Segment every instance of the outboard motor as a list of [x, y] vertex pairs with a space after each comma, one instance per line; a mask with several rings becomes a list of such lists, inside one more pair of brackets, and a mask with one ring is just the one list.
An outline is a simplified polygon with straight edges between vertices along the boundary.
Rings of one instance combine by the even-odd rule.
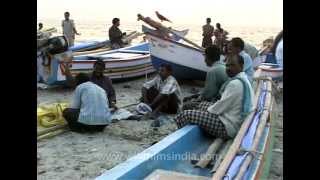
[[67, 39], [63, 36], [58, 36], [50, 38], [44, 34], [42, 36], [38, 37], [37, 42], [38, 55], [37, 58], [37, 67], [38, 75], [37, 79], [39, 83], [40, 82], [49, 83], [47, 78], [51, 79], [53, 78], [49, 78], [54, 74], [50, 73], [51, 74], [45, 73], [44, 69], [50, 69], [51, 60], [54, 59], [63, 59], [63, 57], [68, 56], [72, 56], [72, 53], [69, 53], [68, 48], [68, 43]]

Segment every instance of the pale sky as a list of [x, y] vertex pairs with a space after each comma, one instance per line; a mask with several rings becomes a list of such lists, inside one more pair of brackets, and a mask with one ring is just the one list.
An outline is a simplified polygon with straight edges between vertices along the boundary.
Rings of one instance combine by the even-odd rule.
[[71, 18], [77, 21], [84, 20], [93, 20], [110, 21], [114, 17], [119, 17], [122, 22], [135, 22], [137, 18], [136, 14], [140, 13], [145, 16], [155, 18], [155, 11], [158, 11], [162, 14], [167, 17], [175, 23], [182, 24], [204, 24], [206, 17], [211, 17], [213, 23], [219, 22], [223, 24], [245, 26], [252, 26], [283, 27], [283, 0], [190, 0], [186, 1], [178, 0], [103, 0], [37, 0], [37, 19], [53, 19], [62, 20], [64, 11], [69, 11], [71, 14]]

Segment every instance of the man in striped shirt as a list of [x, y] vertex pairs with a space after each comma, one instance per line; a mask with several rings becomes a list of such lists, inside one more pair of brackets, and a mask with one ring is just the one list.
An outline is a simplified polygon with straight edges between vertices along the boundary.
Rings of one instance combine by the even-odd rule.
[[108, 99], [106, 95], [105, 90], [100, 87], [92, 82], [87, 74], [81, 73], [76, 76], [76, 80], [77, 86], [75, 90], [70, 108], [66, 108], [63, 113], [64, 117], [68, 123], [70, 130], [78, 132], [88, 132], [103, 131], [106, 125], [108, 125], [111, 121], [111, 113], [109, 108]]

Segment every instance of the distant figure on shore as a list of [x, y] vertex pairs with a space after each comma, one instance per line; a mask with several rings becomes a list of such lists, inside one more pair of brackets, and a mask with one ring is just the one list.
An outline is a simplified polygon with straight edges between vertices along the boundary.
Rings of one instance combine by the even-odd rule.
[[171, 39], [170, 34], [169, 36], [169, 32], [166, 27], [165, 27], [160, 23], [155, 21], [149, 17], [145, 17], [140, 14], [136, 15], [138, 16], [138, 21], [141, 20], [145, 22], [147, 24], [156, 29], [156, 30], [158, 34], [159, 35], [163, 37]]
[[79, 35], [81, 34], [77, 32], [74, 21], [71, 19], [69, 19], [70, 15], [70, 13], [69, 12], [65, 12], [64, 15], [65, 19], [62, 21], [62, 25], [63, 35], [67, 38], [69, 45], [69, 47], [74, 45], [75, 37], [75, 35]]
[[242, 57], [244, 61], [243, 70], [248, 77], [249, 80], [252, 84], [253, 80], [253, 76], [254, 72], [253, 65], [253, 61], [249, 54], [247, 54], [244, 50], [245, 43], [244, 42], [241, 38], [237, 37], [236, 38], [232, 38], [228, 45], [228, 54], [231, 55], [238, 55], [242, 56]]
[[[112, 84], [112, 80], [108, 77], [104, 75], [105, 67], [105, 62], [101, 60], [98, 60], [94, 63], [93, 68], [93, 72], [89, 74], [90, 81], [96, 84], [105, 90], [106, 95], [108, 99], [109, 107], [115, 109], [113, 110], [117, 110], [118, 109], [116, 105], [116, 94]], [[72, 75], [70, 71], [69, 66], [66, 64], [64, 64], [66, 78], [67, 80], [67, 84], [71, 87], [76, 87], [76, 81]]]
[[[200, 95], [198, 98], [194, 97], [194, 98], [189, 100], [189, 102], [184, 102], [183, 110], [196, 109], [201, 109], [201, 107], [205, 104], [217, 101], [218, 98], [219, 100], [219, 91], [222, 86], [228, 79], [228, 77], [226, 73], [226, 68], [224, 63], [220, 61], [220, 54], [221, 56], [220, 49], [215, 45], [211, 45], [205, 49], [205, 62], [208, 67], [210, 67], [210, 69], [207, 73], [205, 83], [205, 85]], [[184, 100], [188, 101], [187, 97]]]
[[211, 24], [210, 26], [211, 20], [211, 18], [207, 18], [206, 21], [206, 25], [202, 26], [203, 34], [202, 33], [203, 38], [202, 43], [202, 47], [206, 48], [212, 45], [213, 44], [212, 41], [212, 37], [214, 32], [214, 28]]
[[172, 69], [170, 65], [166, 64], [162, 64], [159, 70], [159, 74], [153, 79], [143, 84], [142, 91], [142, 102], [150, 106], [152, 109], [151, 117], [155, 117], [158, 112], [162, 112], [166, 113], [173, 114], [177, 113], [181, 108], [182, 101], [181, 100], [181, 91], [178, 83], [175, 78], [171, 75], [172, 73]]
[[222, 28], [220, 23], [216, 23], [216, 30], [214, 32], [215, 37], [214, 44], [218, 46], [219, 47], [221, 51], [223, 51], [225, 46], [227, 42], [226, 40], [227, 38], [228, 32], [226, 31]]
[[98, 132], [103, 130], [111, 121], [111, 112], [109, 107], [108, 100], [105, 90], [100, 87], [94, 83], [90, 82], [90, 78], [87, 74], [83, 73], [79, 73], [75, 78], [77, 86], [75, 90], [70, 108], [66, 108], [63, 112], [63, 116], [66, 120], [71, 131], [82, 132]]
[[170, 20], [162, 15], [157, 11], [155, 11], [156, 15], [161, 21], [161, 22], [165, 21], [169, 21], [168, 22], [172, 23]]
[[252, 111], [253, 105], [253, 96], [254, 96], [252, 87], [245, 74], [243, 71], [243, 66], [244, 62], [242, 57], [238, 55], [231, 55], [227, 57], [226, 64], [226, 72], [229, 77], [228, 81], [224, 83], [220, 90], [221, 94], [221, 98], [215, 102], [209, 102], [202, 106], [201, 109], [185, 110], [177, 115], [175, 118], [178, 128], [181, 128], [188, 124], [193, 124], [197, 125], [207, 133], [217, 138], [221, 138], [226, 139], [234, 138], [237, 134], [246, 116]]
[[109, 29], [109, 39], [111, 44], [111, 48], [114, 49], [118, 49], [124, 47], [124, 41], [123, 43], [122, 39], [126, 34], [127, 33], [122, 33], [120, 29], [119, 28], [120, 24], [120, 20], [119, 18], [115, 18], [112, 20], [112, 24], [113, 24]]
[[38, 29], [39, 31], [43, 29], [43, 25], [44, 24], [40, 23], [38, 25], [39, 28]]

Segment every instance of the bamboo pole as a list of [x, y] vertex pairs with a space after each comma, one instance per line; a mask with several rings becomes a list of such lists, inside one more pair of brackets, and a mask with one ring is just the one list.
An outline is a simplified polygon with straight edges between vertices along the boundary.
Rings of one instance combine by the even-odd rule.
[[219, 148], [220, 148], [223, 143], [223, 140], [220, 138], [215, 139], [214, 141], [209, 147], [207, 151], [204, 156], [202, 156], [200, 160], [199, 160], [195, 166], [196, 167], [205, 168], [209, 163], [212, 159], [212, 155], [216, 153]]
[[225, 156], [232, 143], [232, 140], [228, 140], [225, 144], [223, 148], [220, 152], [219, 156], [212, 169], [210, 172], [213, 173], [215, 173], [217, 169], [221, 163]]
[[41, 130], [37, 132], [37, 136], [40, 136], [47, 133], [60, 129], [65, 127], [68, 125], [55, 125], [55, 126], [48, 128], [47, 128], [43, 130]]
[[[272, 99], [271, 95], [271, 91], [272, 85], [270, 81], [268, 81], [267, 88], [267, 93], [264, 107], [264, 111], [262, 113], [261, 117], [260, 122], [257, 128], [252, 146], [252, 150], [255, 152], [256, 152], [262, 135], [268, 119], [269, 115], [270, 107]], [[253, 158], [253, 154], [251, 153], [249, 153], [245, 158], [235, 178], [235, 180], [241, 180], [243, 177]]]
[[228, 151], [224, 159], [221, 163], [221, 164], [217, 169], [216, 173], [213, 175], [212, 179], [215, 180], [219, 180], [223, 178], [230, 164], [237, 153], [242, 141], [243, 137], [244, 137], [246, 132], [250, 125], [256, 111], [257, 103], [258, 105], [259, 98], [261, 91], [261, 87], [262, 83], [260, 82], [259, 81], [259, 86], [255, 95], [254, 106], [254, 111], [249, 114], [246, 118], [242, 124], [238, 133]]
[[37, 137], [37, 140], [40, 140], [45, 138], [49, 138], [60, 134], [67, 131], [66, 129], [61, 129], [48, 133], [42, 135]]

